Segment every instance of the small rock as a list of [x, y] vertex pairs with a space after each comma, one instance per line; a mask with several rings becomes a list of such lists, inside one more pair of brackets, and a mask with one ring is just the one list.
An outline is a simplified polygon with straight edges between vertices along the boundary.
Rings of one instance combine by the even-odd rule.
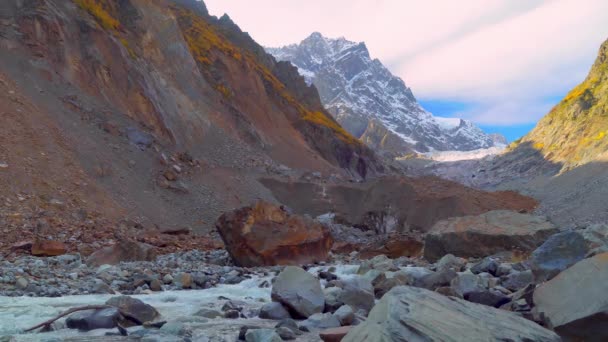
[[282, 340], [295, 340], [297, 336], [297, 334], [293, 331], [290, 329], [286, 327], [280, 327], [276, 329], [277, 334], [281, 337]]
[[263, 305], [260, 311], [259, 317], [264, 319], [268, 319], [279, 320], [286, 318], [290, 318], [289, 312], [285, 309], [281, 303], [276, 302], [272, 302]]
[[353, 309], [348, 305], [344, 305], [334, 312], [334, 316], [337, 317], [341, 325], [344, 326], [351, 325], [355, 319], [355, 315]]
[[330, 313], [318, 313], [314, 314], [300, 324], [301, 328], [303, 326], [310, 330], [315, 329], [325, 329], [335, 327], [340, 327], [341, 324], [337, 317]]
[[274, 329], [248, 329], [245, 335], [245, 340], [248, 342], [282, 342], [281, 338]]
[[25, 278], [21, 277], [18, 277], [16, 280], [16, 287], [21, 290], [25, 290], [28, 286], [29, 285], [29, 281]]
[[222, 317], [223, 315], [220, 311], [212, 309], [206, 308], [202, 308], [193, 315], [198, 316], [212, 319]]
[[534, 282], [534, 277], [532, 271], [528, 270], [520, 272], [514, 272], [505, 277], [502, 281], [502, 286], [512, 291], [516, 291], [523, 288], [527, 285]]

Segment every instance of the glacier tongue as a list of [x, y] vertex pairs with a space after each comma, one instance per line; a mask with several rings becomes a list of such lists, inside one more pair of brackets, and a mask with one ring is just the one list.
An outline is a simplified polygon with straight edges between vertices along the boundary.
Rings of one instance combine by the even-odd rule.
[[[411, 91], [400, 78], [396, 77], [377, 59], [372, 59], [365, 44], [348, 41], [344, 38], [333, 39], [327, 38], [316, 32], [298, 44], [294, 44], [279, 48], [266, 48], [276, 59], [289, 61], [296, 66], [307, 82], [316, 85], [324, 105], [343, 127], [356, 136], [380, 149], [395, 150], [391, 152], [468, 151], [496, 146], [494, 137], [485, 133], [471, 122], [457, 118], [448, 118], [436, 117], [422, 108]], [[382, 144], [391, 140], [393, 144]], [[375, 129], [370, 130], [372, 122]]]

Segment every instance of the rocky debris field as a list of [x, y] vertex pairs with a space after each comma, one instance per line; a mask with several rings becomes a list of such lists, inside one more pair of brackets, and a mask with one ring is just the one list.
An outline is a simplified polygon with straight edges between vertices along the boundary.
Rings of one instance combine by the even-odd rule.
[[[608, 226], [594, 225], [584, 229], [556, 232], [527, 253], [503, 250], [486, 257], [461, 256], [446, 254], [432, 263], [421, 257], [392, 259], [382, 254], [366, 260], [358, 251], [343, 256], [330, 253], [327, 261], [301, 267], [293, 266], [237, 267], [225, 250], [208, 252], [192, 251], [158, 256], [154, 261], [122, 262], [115, 265], [88, 266], [79, 255], [72, 254], [46, 258], [26, 257], [0, 263], [1, 274], [0, 293], [5, 296], [40, 296], [85, 295], [66, 297], [73, 306], [34, 317], [40, 323], [70, 309], [85, 308], [42, 326], [42, 332], [24, 334], [25, 326], [16, 332], [0, 324], [0, 336], [8, 334], [5, 340], [47, 340], [43, 336], [101, 336], [152, 341], [231, 341], [238, 339], [249, 341], [398, 341], [411, 339], [452, 341], [475, 340], [556, 341], [570, 338], [578, 340], [603, 340], [607, 294]], [[17, 301], [0, 308], [0, 318], [5, 317]], [[503, 220], [502, 230], [490, 231], [502, 236], [508, 228]], [[18, 297], [22, 300], [40, 301], [53, 299]]]

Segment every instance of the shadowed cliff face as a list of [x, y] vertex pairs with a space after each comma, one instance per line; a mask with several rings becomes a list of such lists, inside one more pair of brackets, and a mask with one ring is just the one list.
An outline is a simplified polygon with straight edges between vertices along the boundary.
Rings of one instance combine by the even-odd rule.
[[76, 89], [71, 101], [75, 107], [83, 96], [89, 96], [111, 111], [119, 112], [137, 122], [162, 141], [190, 149], [204, 142], [209, 134], [221, 132], [227, 141], [235, 140], [257, 148], [279, 162], [295, 167], [306, 167], [314, 169], [328, 169], [335, 166], [349, 170], [363, 177], [376, 172], [380, 167], [373, 154], [338, 126], [323, 109], [315, 89], [307, 86], [292, 67], [283, 63], [278, 64], [227, 17], [217, 19], [208, 15], [203, 4], [191, 1], [154, 0], [150, 1], [134, 0], [108, 1], [104, 0], [84, 0], [64, 1], [40, 0], [36, 1], [14, 1], [3, 5], [4, 21], [16, 28], [4, 28], [5, 45], [32, 56], [38, 72], [45, 72], [68, 83]]
[[[0, 175], [0, 189], [11, 195], [26, 191], [44, 200], [74, 198], [74, 206], [117, 218], [128, 217], [160, 227], [189, 226], [200, 232], [210, 228], [222, 212], [251, 203], [259, 198], [275, 200], [266, 188], [257, 181], [258, 176], [273, 176], [287, 169], [312, 171], [358, 178], [373, 177], [384, 168], [372, 152], [340, 127], [322, 108], [316, 89], [308, 86], [289, 63], [278, 63], [227, 17], [217, 18], [209, 16], [202, 2], [187, 0], [11, 0], [0, 2], [0, 88], [3, 92], [0, 107], [7, 125], [3, 129], [3, 145], [0, 149], [0, 162], [8, 164]], [[37, 147], [44, 139], [44, 148]]]

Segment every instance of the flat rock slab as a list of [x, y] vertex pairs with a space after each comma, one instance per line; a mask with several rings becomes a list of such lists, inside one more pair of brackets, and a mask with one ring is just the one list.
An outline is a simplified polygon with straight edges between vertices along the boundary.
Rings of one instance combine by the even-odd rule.
[[452, 297], [447, 297], [425, 289], [406, 286], [401, 286], [392, 289], [379, 301], [370, 313], [366, 321], [352, 329], [342, 341], [349, 342], [420, 341], [450, 341], [457, 342], [466, 341], [471, 342], [504, 341], [521, 342], [528, 341], [551, 342], [561, 341], [560, 337], [553, 332], [542, 327], [513, 313], [469, 302]]
[[306, 318], [310, 317], [314, 314], [323, 312], [325, 305], [325, 297], [319, 280], [311, 274], [298, 267], [292, 266], [288, 266], [276, 277], [271, 293], [272, 300], [282, 303], [290, 312], [292, 316]]
[[608, 252], [581, 261], [557, 275], [556, 277], [538, 287], [534, 293], [533, 297], [537, 313], [541, 316], [562, 336], [569, 339], [579, 341], [608, 341]]
[[505, 251], [531, 252], [544, 242], [548, 237], [558, 232], [557, 228], [544, 217], [518, 213], [513, 211], [499, 210], [489, 212], [476, 216], [469, 216], [453, 218], [438, 222], [433, 226], [425, 238], [424, 257], [428, 260], [434, 262], [447, 254], [453, 254], [462, 257], [483, 257]]

